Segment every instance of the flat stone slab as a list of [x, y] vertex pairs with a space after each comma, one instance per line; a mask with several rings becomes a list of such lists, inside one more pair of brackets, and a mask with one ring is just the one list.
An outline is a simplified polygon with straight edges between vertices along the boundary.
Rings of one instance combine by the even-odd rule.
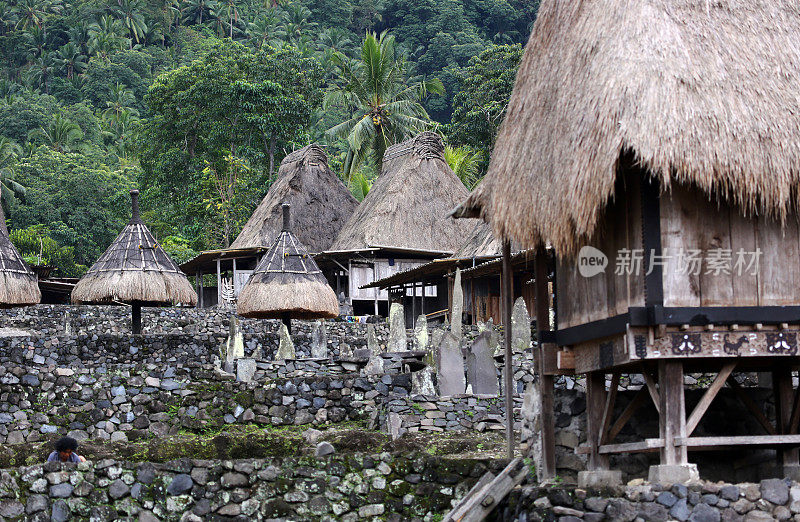
[[31, 332], [19, 329], [11, 328], [0, 328], [0, 337], [29, 337], [33, 335]]

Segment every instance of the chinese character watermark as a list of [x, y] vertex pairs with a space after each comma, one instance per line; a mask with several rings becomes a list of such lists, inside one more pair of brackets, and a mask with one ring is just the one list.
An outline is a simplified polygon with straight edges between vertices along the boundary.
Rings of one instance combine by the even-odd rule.
[[[695, 276], [705, 275], [713, 277], [759, 275], [762, 252], [759, 247], [752, 251], [747, 251], [741, 248], [734, 252], [730, 249], [715, 248], [704, 251], [700, 249], [681, 249], [674, 251], [664, 251], [660, 253], [653, 251], [648, 252], [643, 249], [620, 249], [616, 254], [614, 266], [614, 274], [620, 276], [650, 274], [657, 268], [663, 271], [678, 275]], [[578, 267], [581, 275], [588, 278], [604, 272], [608, 265], [608, 257], [601, 251], [593, 247], [584, 246], [579, 253]]]

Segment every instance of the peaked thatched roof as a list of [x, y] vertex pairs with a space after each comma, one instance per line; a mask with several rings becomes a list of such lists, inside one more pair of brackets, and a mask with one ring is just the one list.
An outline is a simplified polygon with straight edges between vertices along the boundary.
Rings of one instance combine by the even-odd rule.
[[358, 206], [358, 202], [337, 176], [329, 168], [325, 151], [315, 143], [290, 154], [284, 158], [279, 169], [279, 176], [230, 248], [269, 247], [280, 234], [282, 225], [281, 204], [288, 203], [295, 209], [294, 216], [296, 235], [312, 252], [320, 252], [328, 249], [344, 224]]
[[468, 195], [468, 191], [449, 167], [444, 159], [442, 140], [436, 133], [424, 132], [416, 137], [391, 147], [385, 153], [382, 172], [361, 204], [342, 229], [331, 248], [335, 251], [364, 249], [374, 245], [439, 252], [454, 252], [473, 228], [474, 224], [454, 220], [448, 216], [451, 209]]
[[601, 211], [613, 192], [620, 156], [627, 150], [667, 188], [673, 183], [691, 183], [737, 202], [747, 211], [765, 211], [780, 215], [796, 202], [800, 180], [800, 9], [796, 0], [753, 2], [749, 0], [662, 0], [577, 2], [569, 0], [543, 0], [519, 71], [505, 121], [498, 136], [487, 177], [456, 214], [483, 217], [490, 221], [497, 236], [510, 236], [528, 248], [549, 240], [560, 256], [574, 251], [582, 237], [592, 234]]
[[160, 246], [140, 218], [138, 203], [138, 191], [134, 190], [131, 194], [132, 200], [132, 218], [129, 223], [105, 252], [79, 281], [72, 292], [72, 301], [77, 304], [88, 303], [106, 303], [115, 301], [131, 303], [162, 304], [180, 303], [194, 305], [198, 297], [184, 274]]
[[337, 297], [306, 248], [290, 230], [289, 205], [282, 205], [283, 223], [282, 232], [256, 267], [251, 277], [239, 295], [237, 309], [238, 314], [246, 317], [282, 319], [288, 315], [292, 318], [299, 319], [332, 318], [338, 316], [339, 310]]
[[[36, 276], [26, 265], [18, 251], [10, 240], [4, 226], [0, 230], [0, 308], [6, 308], [38, 304], [41, 299], [41, 295]], [[0, 208], [0, 219], [5, 219]]]
[[487, 257], [498, 256], [502, 255], [502, 241], [493, 234], [490, 226], [482, 222], [478, 222], [457, 251], [451, 257], [455, 259], [466, 259]]

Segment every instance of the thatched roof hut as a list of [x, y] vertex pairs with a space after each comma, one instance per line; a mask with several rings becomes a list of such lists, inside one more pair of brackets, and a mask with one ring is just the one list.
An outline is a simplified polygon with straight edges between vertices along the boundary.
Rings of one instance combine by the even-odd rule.
[[360, 250], [378, 246], [435, 252], [454, 252], [474, 227], [474, 223], [455, 221], [448, 217], [450, 210], [468, 195], [468, 191], [444, 160], [444, 147], [441, 139], [436, 133], [424, 132], [417, 136], [387, 149], [384, 158], [382, 172], [361, 204], [342, 229], [330, 249], [334, 251]]
[[289, 209], [290, 205], [282, 205], [283, 225], [281, 233], [257, 266], [250, 279], [239, 295], [237, 313], [243, 317], [283, 319], [287, 324], [289, 318], [300, 319], [333, 318], [338, 316], [339, 310], [337, 297], [306, 248], [291, 231]]
[[185, 275], [160, 246], [141, 219], [139, 211], [137, 190], [131, 190], [132, 216], [131, 220], [105, 252], [92, 266], [76, 285], [72, 293], [72, 301], [77, 304], [122, 302], [134, 304], [134, 332], [136, 315], [142, 305], [180, 304], [195, 305], [198, 297]]
[[602, 211], [613, 195], [621, 157], [627, 152], [668, 191], [676, 184], [693, 184], [706, 193], [729, 198], [745, 211], [783, 215], [797, 203], [800, 183], [800, 60], [800, 18], [796, 1], [779, 0], [755, 4], [742, 0], [707, 1], [669, 0], [576, 2], [543, 0], [525, 52], [503, 126], [499, 133], [487, 177], [458, 211], [458, 215], [487, 218], [498, 236], [513, 238], [529, 248], [548, 240], [560, 256], [574, 253], [581, 241], [593, 233]]
[[11, 242], [5, 228], [4, 217], [0, 208], [0, 219], [3, 220], [0, 229], [0, 308], [5, 308], [34, 305], [40, 303], [41, 295], [36, 276], [28, 267], [17, 250]]
[[320, 252], [329, 248], [342, 227], [358, 206], [358, 202], [337, 176], [329, 168], [325, 151], [315, 143], [290, 154], [284, 158], [278, 172], [279, 176], [231, 246], [234, 249], [271, 246], [282, 231], [282, 204], [289, 204], [295, 209], [294, 220], [297, 238], [313, 252]]

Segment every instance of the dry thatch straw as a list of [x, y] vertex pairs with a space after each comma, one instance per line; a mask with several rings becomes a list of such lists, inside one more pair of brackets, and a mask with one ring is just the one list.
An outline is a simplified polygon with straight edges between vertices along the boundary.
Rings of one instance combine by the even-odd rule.
[[329, 168], [325, 151], [315, 143], [290, 154], [284, 158], [278, 172], [279, 176], [230, 248], [270, 247], [282, 230], [282, 203], [290, 204], [294, 209], [294, 229], [299, 240], [313, 252], [320, 252], [328, 249], [344, 224], [358, 206], [358, 202], [335, 174]]
[[796, 0], [754, 2], [747, 0], [721, 0], [713, 2], [690, 0], [595, 1], [543, 0], [519, 71], [505, 121], [499, 133], [487, 177], [456, 214], [488, 219], [498, 237], [511, 237], [529, 248], [549, 240], [560, 255], [572, 254], [583, 239], [592, 234], [604, 206], [612, 196], [621, 155], [628, 151], [668, 189], [674, 183], [694, 184], [708, 193], [732, 200], [749, 212], [766, 212], [781, 216], [797, 204], [800, 167], [800, 9]]
[[289, 205], [282, 205], [284, 229], [257, 266], [248, 282], [242, 290], [238, 298], [237, 313], [243, 317], [282, 319], [286, 320], [290, 317], [296, 319], [334, 318], [339, 315], [338, 300], [334, 292], [305, 247], [290, 230]]
[[169, 304], [179, 303], [189, 305], [196, 305], [197, 296], [186, 276], [169, 257], [140, 218], [138, 206], [138, 191], [131, 191], [133, 211], [132, 219], [102, 256], [95, 263], [76, 285], [72, 293], [72, 300], [75, 304], [122, 302], [146, 305]]
[[[11, 242], [4, 228], [0, 226], [0, 308], [35, 305], [41, 301], [41, 294], [36, 276], [27, 266], [18, 251]], [[0, 219], [5, 219], [0, 209]]]
[[361, 204], [342, 229], [330, 250], [354, 250], [377, 246], [444, 252], [454, 252], [474, 227], [474, 223], [455, 221], [447, 216], [455, 205], [467, 197], [468, 191], [446, 163], [443, 153], [444, 149], [441, 139], [436, 133], [424, 132], [416, 137], [391, 147], [385, 153], [382, 172]]

